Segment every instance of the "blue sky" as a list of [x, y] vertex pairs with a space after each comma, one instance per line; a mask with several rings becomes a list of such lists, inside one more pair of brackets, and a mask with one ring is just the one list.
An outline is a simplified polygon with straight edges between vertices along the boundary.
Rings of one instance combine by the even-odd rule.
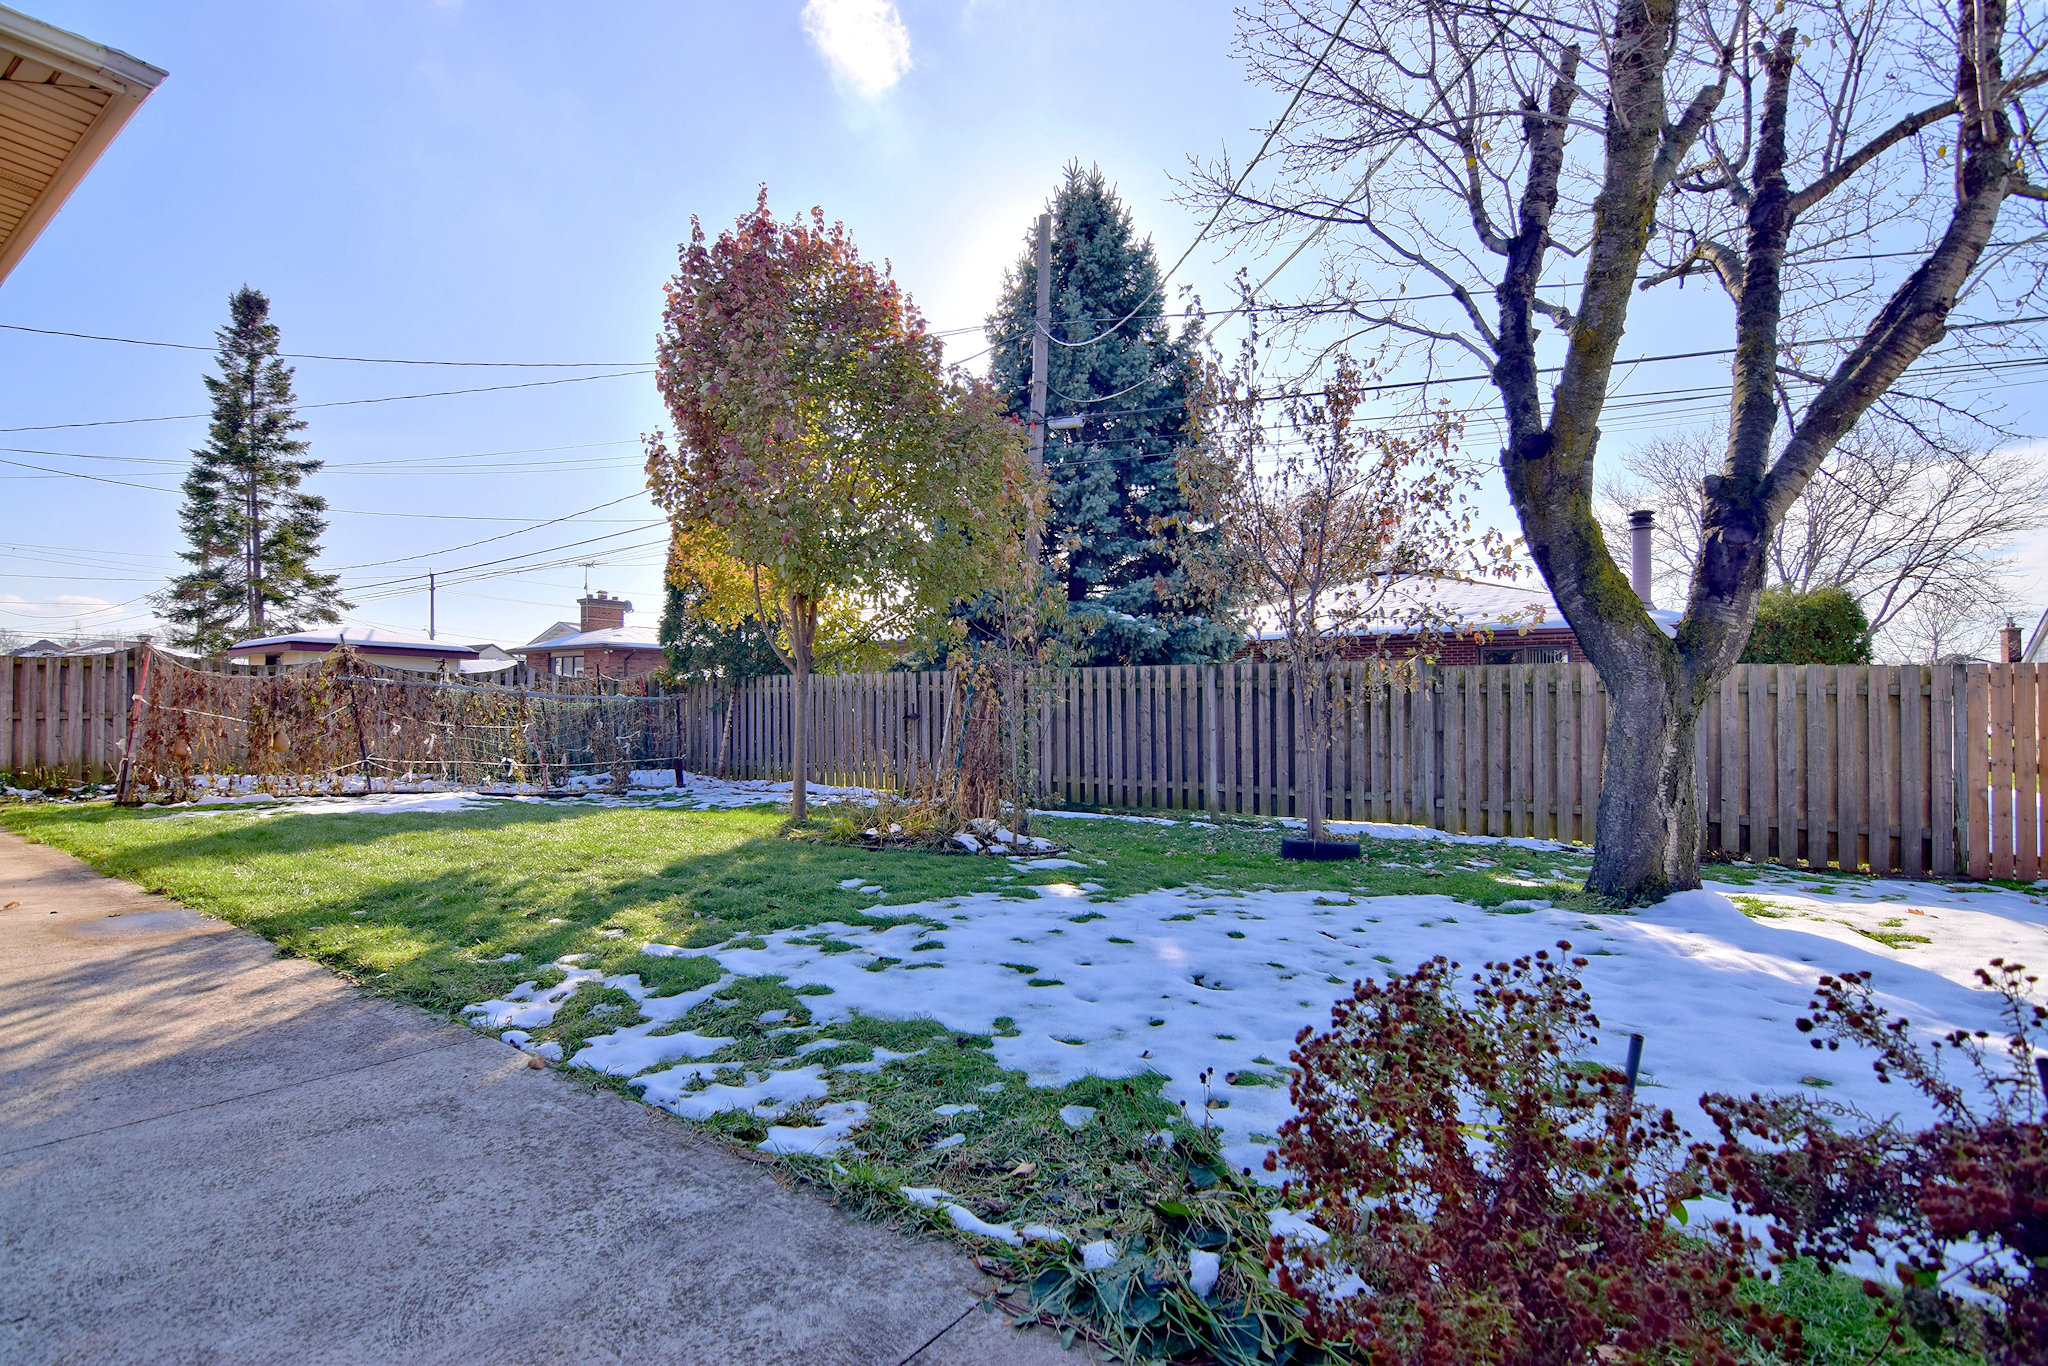
[[[147, 348], [0, 330], [0, 429], [0, 480], [0, 627], [31, 633], [144, 627], [147, 597], [176, 565], [175, 484], [203, 422], [125, 420], [201, 413], [213, 330], [243, 282], [268, 292], [289, 352], [445, 361], [622, 362], [630, 370], [650, 357], [665, 280], [694, 213], [715, 231], [745, 210], [764, 181], [779, 212], [820, 205], [896, 271], [937, 330], [977, 328], [1066, 160], [1098, 162], [1171, 262], [1201, 226], [1172, 196], [1189, 155], [1248, 154], [1279, 101], [1247, 85], [1230, 55], [1231, 6], [1218, 0], [810, 0], [745, 3], [538, 3], [533, 0], [156, 0], [12, 0], [41, 18], [169, 69], [170, 75], [0, 292], [0, 324], [197, 345], [204, 350]], [[561, 380], [610, 370], [493, 369], [302, 360], [297, 382], [333, 515], [325, 564], [342, 570], [361, 624], [425, 630], [429, 568], [454, 580], [438, 594], [439, 630], [467, 642], [521, 643], [572, 609], [584, 582], [633, 599], [645, 624], [659, 611], [660, 531], [641, 487], [638, 437], [664, 420], [647, 376]], [[1725, 345], [1724, 305], [1696, 289], [1636, 319], [1625, 354]], [[1238, 264], [1204, 245], [1177, 276], [1218, 305]], [[1628, 390], [1726, 382], [1722, 362], [1635, 371]], [[1608, 445], [1658, 434], [1674, 419], [1657, 408], [1608, 415]], [[2048, 536], [2022, 548], [2028, 601], [2048, 601]], [[394, 402], [348, 402], [491, 385], [531, 386]], [[949, 338], [954, 357], [982, 349], [977, 331]]]
[[[1099, 162], [1171, 258], [1200, 226], [1169, 199], [1186, 156], [1237, 143], [1270, 111], [1229, 61], [1226, 5], [903, 0], [899, 23], [908, 58], [853, 25], [807, 34], [801, 0], [740, 4], [402, 3], [398, 0], [137, 3], [19, 0], [43, 19], [165, 67], [171, 74], [0, 292], [0, 323], [210, 346], [230, 292], [245, 282], [268, 292], [288, 351], [421, 359], [646, 362], [658, 322], [662, 288], [693, 213], [714, 230], [741, 214], [764, 181], [781, 212], [819, 204], [894, 268], [937, 329], [978, 326], [1064, 161]], [[589, 583], [633, 598], [645, 623], [659, 610], [659, 555], [644, 494], [581, 519], [459, 551], [451, 547], [636, 493], [639, 435], [663, 422], [650, 379], [631, 377], [305, 412], [333, 516], [325, 560], [358, 586], [510, 556], [597, 561]], [[0, 563], [0, 627], [36, 632], [138, 622], [176, 552], [175, 495], [0, 466], [8, 513]], [[211, 355], [0, 332], [0, 428], [199, 413]], [[184, 421], [5, 433], [0, 458], [172, 489], [184, 460], [204, 424]], [[584, 576], [574, 563], [465, 584], [439, 593], [439, 629], [462, 639], [522, 642], [573, 610]], [[303, 403], [557, 379], [577, 373], [359, 364], [297, 361]], [[361, 592], [358, 621], [424, 630], [425, 583]], [[1221, 298], [1228, 269], [1198, 256], [1186, 277]], [[979, 333], [962, 333], [953, 355], [982, 349]]]

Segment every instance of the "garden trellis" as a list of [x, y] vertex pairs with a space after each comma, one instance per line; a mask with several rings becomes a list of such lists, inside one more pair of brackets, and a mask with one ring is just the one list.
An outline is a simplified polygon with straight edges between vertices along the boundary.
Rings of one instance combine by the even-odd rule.
[[542, 690], [404, 674], [370, 665], [351, 650], [339, 650], [315, 666], [285, 671], [241, 673], [198, 669], [160, 651], [151, 651], [139, 690], [131, 773], [134, 788], [185, 797], [203, 789], [233, 786], [280, 792], [363, 790], [430, 783], [547, 790], [576, 775], [607, 774], [622, 785], [633, 768], [673, 762], [679, 699], [642, 686], [641, 681], [549, 679]]

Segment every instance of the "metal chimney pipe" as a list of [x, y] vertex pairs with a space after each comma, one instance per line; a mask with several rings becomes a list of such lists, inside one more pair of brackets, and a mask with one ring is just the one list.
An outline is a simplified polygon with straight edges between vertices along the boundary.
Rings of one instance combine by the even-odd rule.
[[1632, 542], [1631, 551], [1631, 581], [1634, 591], [1646, 608], [1653, 606], [1652, 593], [1652, 533], [1654, 514], [1652, 510], [1640, 509], [1630, 513]]

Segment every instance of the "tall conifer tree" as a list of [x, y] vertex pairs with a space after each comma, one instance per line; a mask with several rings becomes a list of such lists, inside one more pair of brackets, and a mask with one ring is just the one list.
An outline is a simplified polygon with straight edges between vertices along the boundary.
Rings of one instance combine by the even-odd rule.
[[[1227, 659], [1241, 643], [1234, 631], [1180, 609], [1186, 578], [1156, 529], [1184, 511], [1174, 452], [1188, 434], [1187, 400], [1193, 379], [1198, 327], [1192, 320], [1176, 335], [1167, 319], [1158, 263], [1150, 241], [1138, 239], [1130, 214], [1099, 170], [1074, 162], [1051, 201], [1052, 342], [1048, 370], [1048, 414], [1084, 416], [1079, 432], [1048, 434], [1046, 458], [1051, 504], [1044, 541], [1049, 562], [1064, 581], [1079, 664], [1188, 663]], [[1034, 228], [987, 325], [994, 384], [1019, 418], [1029, 411], [1030, 355], [1036, 288]]]
[[242, 638], [275, 634], [335, 621], [350, 605], [339, 598], [338, 576], [312, 570], [326, 528], [325, 499], [300, 491], [302, 480], [322, 467], [296, 435], [307, 425], [296, 416], [291, 369], [278, 358], [280, 332], [270, 318], [267, 296], [245, 286], [230, 297], [230, 323], [217, 332], [219, 376], [204, 378], [213, 409], [207, 444], [193, 452], [194, 463], [182, 487], [181, 527], [189, 548], [179, 554], [191, 567], [155, 599], [158, 612], [172, 627], [172, 644], [210, 654]]

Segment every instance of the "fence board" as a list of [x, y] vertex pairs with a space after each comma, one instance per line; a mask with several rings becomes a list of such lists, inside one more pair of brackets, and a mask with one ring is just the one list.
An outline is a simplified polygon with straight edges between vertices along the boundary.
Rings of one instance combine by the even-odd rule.
[[1831, 857], [1830, 844], [1832, 781], [1834, 772], [1828, 740], [1831, 718], [1831, 706], [1825, 665], [1808, 665], [1804, 671], [1805, 693], [1806, 826], [1807, 834], [1805, 865], [1812, 870], [1827, 867]]
[[1884, 665], [1867, 670], [1866, 819], [1868, 830], [1868, 861], [1871, 872], [1886, 875], [1898, 867], [1893, 851], [1894, 769], [1891, 760], [1894, 748], [1893, 670]]
[[1763, 862], [1771, 858], [1775, 808], [1772, 699], [1767, 665], [1741, 665], [1744, 707], [1742, 719], [1746, 781], [1743, 799], [1747, 823], [1746, 853], [1752, 861]]
[[1927, 806], [1927, 767], [1931, 758], [1926, 731], [1925, 673], [1918, 665], [1901, 669], [1898, 758], [1900, 769], [1900, 868], [1907, 877], [1925, 874], [1928, 865], [1925, 843], [1930, 822]]
[[1990, 825], [1986, 800], [1989, 784], [1990, 741], [1989, 736], [1989, 676], [1985, 666], [1969, 666], [1965, 675], [1966, 703], [1962, 710], [1966, 721], [1959, 735], [1962, 746], [1960, 769], [1964, 779], [1960, 795], [1968, 837], [1966, 866], [1970, 877], [1981, 879], [1989, 875], [1991, 865], [1988, 844]]
[[0, 772], [12, 772], [18, 767], [17, 758], [19, 751], [17, 736], [18, 732], [15, 717], [19, 693], [16, 684], [16, 678], [24, 661], [12, 656], [0, 656]]
[[1864, 755], [1867, 732], [1863, 698], [1858, 689], [1859, 677], [1864, 671], [1851, 666], [1841, 666], [1836, 669], [1837, 709], [1836, 745], [1838, 766], [1838, 865], [1845, 871], [1861, 867], [1867, 862], [1861, 850], [1867, 808]]
[[2028, 757], [2028, 771], [2032, 775], [2034, 796], [2026, 811], [2032, 814], [2035, 827], [2040, 831], [2036, 844], [2042, 869], [2048, 869], [2048, 827], [2042, 827], [2042, 799], [2048, 796], [2048, 766], [2043, 765], [2043, 751], [2048, 748], [2048, 670], [2038, 665], [2026, 666], [2033, 679], [2034, 725], [2034, 743]]
[[2000, 663], [1991, 666], [1989, 671], [1991, 820], [1990, 841], [1991, 875], [1996, 878], [2011, 878], [2014, 872], [2012, 835], [2015, 817], [2013, 803], [2014, 759], [2015, 665]]
[[2013, 734], [2014, 876], [2030, 882], [2039, 876], [2038, 846], [2039, 807], [2035, 789], [2039, 768], [2036, 732], [2038, 665], [2022, 664], [2010, 666], [2013, 673]]

